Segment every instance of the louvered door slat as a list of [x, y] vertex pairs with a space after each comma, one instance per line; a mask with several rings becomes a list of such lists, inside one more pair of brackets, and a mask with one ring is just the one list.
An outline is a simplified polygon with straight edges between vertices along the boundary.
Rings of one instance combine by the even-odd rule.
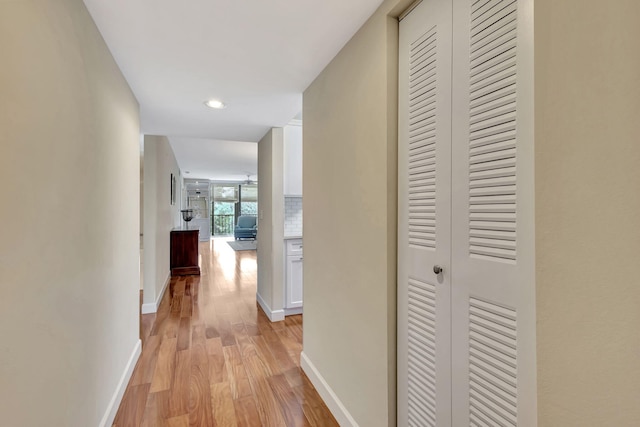
[[500, 21], [503, 18], [507, 15], [515, 11], [517, 0], [511, 0], [507, 1], [499, 0], [494, 0], [489, 3], [489, 7], [476, 7], [476, 4], [472, 5], [471, 22], [471, 33], [474, 34], [479, 30], [496, 26]]
[[[510, 0], [499, 0], [473, 5], [471, 11], [470, 70], [469, 154], [469, 187], [470, 191], [469, 206], [469, 251], [472, 256], [487, 257], [503, 261], [517, 261], [517, 242], [514, 232], [506, 236], [504, 232], [491, 233], [491, 228], [482, 227], [482, 223], [510, 222], [516, 229], [517, 207], [515, 196], [509, 204], [481, 203], [488, 198], [517, 194], [517, 171], [515, 166], [517, 121], [515, 48], [517, 43], [517, 32], [514, 17], [518, 2]], [[473, 169], [479, 165], [481, 169]]]
[[505, 32], [510, 30], [511, 28], [515, 28], [517, 24], [516, 17], [516, 7], [507, 11], [491, 26], [476, 32], [471, 38], [471, 42], [480, 47], [498, 37]]
[[435, 286], [415, 279], [410, 279], [408, 290], [408, 353], [408, 385], [409, 415], [435, 426], [435, 382], [436, 375], [435, 368], [436, 364], [435, 349], [436, 319]]
[[434, 26], [412, 44], [409, 53], [410, 61], [409, 92], [410, 110], [408, 116], [409, 143], [411, 148], [418, 146], [420, 150], [410, 150], [408, 159], [409, 165], [409, 224], [408, 231], [410, 244], [436, 249], [436, 224], [426, 222], [424, 216], [415, 214], [411, 209], [426, 201], [433, 202], [434, 209], [436, 205], [435, 185], [436, 163], [436, 99], [437, 35], [436, 28]]
[[[500, 133], [488, 134], [483, 137], [483, 144], [470, 148], [469, 152], [471, 156], [469, 166], [471, 171], [475, 172], [477, 171], [498, 170], [512, 167], [515, 163], [515, 157], [516, 147], [513, 137], [514, 130], [509, 130]], [[489, 141], [489, 139], [494, 139], [494, 141]]]
[[[497, 169], [500, 167], [495, 165], [504, 160], [513, 159], [515, 155], [516, 151], [515, 145], [504, 149], [486, 152], [482, 152], [470, 159], [470, 166], [475, 166], [473, 165], [479, 164], [486, 169]], [[495, 162], [496, 164], [490, 162]]]
[[488, 120], [504, 118], [512, 118], [516, 110], [516, 106], [514, 100], [506, 100], [502, 99], [491, 103], [479, 111], [472, 113], [470, 123], [472, 127], [473, 132], [473, 126]]
[[470, 343], [469, 360], [471, 373], [476, 375], [470, 375], [470, 412], [477, 417], [486, 417], [499, 425], [512, 426], [517, 426], [517, 364], [517, 323], [515, 310], [477, 298], [471, 298], [469, 314], [470, 330]]
[[471, 40], [472, 44], [471, 52], [473, 56], [478, 57], [490, 52], [494, 52], [498, 46], [505, 45], [510, 41], [515, 39], [515, 31], [516, 25], [514, 21], [506, 25], [500, 26], [493, 26], [478, 33], [476, 37]]
[[471, 181], [480, 180], [487, 180], [485, 179], [504, 177], [511, 176], [515, 176], [515, 166], [507, 166], [499, 168], [491, 169], [485, 169], [477, 171], [470, 171], [470, 177]]
[[487, 205], [470, 205], [470, 211], [474, 213], [513, 213], [515, 210], [515, 204], [491, 204]]

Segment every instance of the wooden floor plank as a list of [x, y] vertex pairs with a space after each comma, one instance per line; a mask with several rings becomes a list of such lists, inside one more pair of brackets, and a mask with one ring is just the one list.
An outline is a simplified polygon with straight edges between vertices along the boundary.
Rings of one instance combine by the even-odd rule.
[[185, 317], [189, 318], [192, 317], [192, 299], [191, 295], [186, 295], [186, 293], [183, 297], [182, 302], [181, 317]]
[[171, 417], [176, 417], [189, 414], [189, 395], [191, 364], [191, 356], [189, 350], [177, 351], [175, 374], [170, 392], [169, 405], [170, 410], [169, 415]]
[[206, 346], [209, 370], [209, 381], [213, 384], [228, 381], [229, 376], [226, 365], [224, 352], [220, 338], [206, 339]]
[[189, 427], [189, 417], [188, 415], [184, 415], [184, 416], [169, 418], [166, 423], [166, 427]]
[[284, 333], [284, 331], [266, 331], [262, 336], [265, 342], [265, 346], [273, 355], [279, 367], [279, 371], [283, 372], [293, 368], [297, 365], [294, 362], [280, 338], [279, 334]]
[[238, 427], [261, 427], [262, 425], [256, 405], [254, 396], [246, 396], [242, 398], [234, 400], [235, 414]]
[[208, 379], [208, 369], [206, 372], [202, 366], [192, 365], [191, 370], [189, 389], [189, 426], [214, 426], [212, 414], [210, 385]]
[[302, 385], [298, 386], [293, 389], [295, 394], [302, 406], [303, 413], [309, 422], [313, 427], [340, 427], [329, 411], [323, 401], [319, 399], [316, 391], [306, 376], [302, 375]]
[[304, 383], [304, 374], [300, 368], [296, 367], [285, 372], [284, 373], [286, 379], [292, 389], [296, 387], [302, 386]]
[[227, 373], [231, 387], [233, 398], [236, 399], [246, 396], [252, 395], [252, 390], [248, 378], [244, 363], [237, 346], [222, 347], [223, 349], [225, 360], [225, 365], [227, 369]]
[[168, 338], [177, 338], [180, 319], [179, 314], [169, 312], [168, 316], [163, 323], [163, 325], [160, 329], [160, 334]]
[[189, 317], [181, 317], [179, 323], [177, 341], [177, 351], [181, 351], [189, 349], [190, 345], [191, 333], [191, 326]]
[[283, 374], [268, 377], [268, 382], [272, 390], [274, 395], [279, 403], [285, 419], [286, 426], [297, 427], [302, 427], [304, 424], [304, 416], [302, 408], [287, 380]]
[[264, 376], [260, 365], [262, 364], [254, 357], [247, 362], [249, 374], [249, 378], [253, 392], [256, 398], [259, 415], [263, 425], [270, 427], [286, 426], [283, 415], [283, 409], [279, 404], [270, 387], [266, 376]]
[[169, 390], [148, 394], [144, 415], [141, 426], [146, 427], [154, 427], [159, 426], [163, 427], [166, 425], [166, 421], [169, 416], [170, 411], [169, 407], [170, 392]]
[[143, 384], [128, 388], [123, 399], [119, 413], [116, 417], [114, 424], [119, 427], [138, 426], [141, 422], [144, 414], [147, 396], [149, 391], [150, 384]]
[[231, 393], [230, 385], [227, 383], [218, 383], [214, 384], [211, 384], [211, 405], [216, 427], [237, 427], [236, 417], [234, 403]]
[[228, 318], [222, 316], [226, 315], [220, 315], [219, 322], [219, 327], [218, 331], [219, 331], [223, 346], [232, 346], [237, 344], [230, 322]]
[[285, 348], [295, 366], [300, 367], [300, 356], [302, 349], [302, 345], [296, 339], [288, 329], [280, 331], [275, 331], [282, 344]]
[[151, 384], [150, 392], [155, 392], [170, 389], [174, 373], [175, 365], [177, 338], [165, 338], [161, 343], [155, 369]]
[[270, 376], [280, 371], [279, 366], [275, 358], [269, 348], [263, 337], [264, 336], [254, 336], [256, 337], [251, 337], [251, 341], [254, 345], [256, 352], [262, 363], [266, 372], [266, 376]]
[[194, 365], [206, 366], [206, 369], [208, 369], [208, 358], [206, 345], [206, 339], [205, 334], [204, 325], [196, 325], [192, 327], [191, 352], [191, 360]]
[[302, 315], [289, 316], [283, 321], [272, 323], [256, 304], [257, 265], [255, 251], [234, 252], [224, 240], [200, 243], [201, 276], [173, 277], [156, 313], [142, 316], [141, 336], [143, 340], [142, 352], [117, 413], [113, 426], [176, 427], [196, 426], [211, 427], [330, 427], [338, 425], [299, 366], [302, 343]]
[[173, 314], [177, 314], [180, 315], [182, 310], [182, 301], [184, 294], [182, 293], [174, 293], [174, 296], [172, 301], [171, 308], [170, 312]]
[[160, 344], [161, 340], [159, 336], [155, 335], [156, 336], [149, 336], [143, 345], [144, 350], [139, 359], [137, 365], [141, 367], [135, 370], [130, 381], [130, 385], [139, 385], [152, 382], [153, 376], [159, 352]]

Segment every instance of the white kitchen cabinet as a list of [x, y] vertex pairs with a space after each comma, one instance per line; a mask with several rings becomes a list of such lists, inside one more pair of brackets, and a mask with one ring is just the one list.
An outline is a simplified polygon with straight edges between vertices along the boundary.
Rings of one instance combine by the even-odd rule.
[[285, 301], [285, 315], [302, 314], [303, 298], [303, 249], [302, 239], [287, 239], [285, 260], [286, 266], [286, 278]]
[[283, 192], [285, 196], [302, 196], [302, 152], [303, 148], [302, 139], [302, 127], [301, 123], [293, 122], [284, 127], [283, 147], [284, 151], [283, 168]]

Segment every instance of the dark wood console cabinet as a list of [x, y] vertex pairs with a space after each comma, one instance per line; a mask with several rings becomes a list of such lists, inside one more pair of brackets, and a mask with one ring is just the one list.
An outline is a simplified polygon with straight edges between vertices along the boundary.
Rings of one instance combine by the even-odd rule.
[[171, 276], [200, 275], [200, 269], [198, 264], [199, 252], [198, 254], [199, 229], [188, 230], [184, 229], [173, 229], [170, 234], [170, 260]]

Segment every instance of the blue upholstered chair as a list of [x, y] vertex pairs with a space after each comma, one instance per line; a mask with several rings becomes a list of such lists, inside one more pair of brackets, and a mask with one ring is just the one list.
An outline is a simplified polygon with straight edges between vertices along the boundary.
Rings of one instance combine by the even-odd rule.
[[245, 238], [248, 239], [250, 238], [255, 239], [257, 234], [257, 229], [256, 216], [239, 216], [237, 224], [234, 230], [234, 236], [236, 240]]

